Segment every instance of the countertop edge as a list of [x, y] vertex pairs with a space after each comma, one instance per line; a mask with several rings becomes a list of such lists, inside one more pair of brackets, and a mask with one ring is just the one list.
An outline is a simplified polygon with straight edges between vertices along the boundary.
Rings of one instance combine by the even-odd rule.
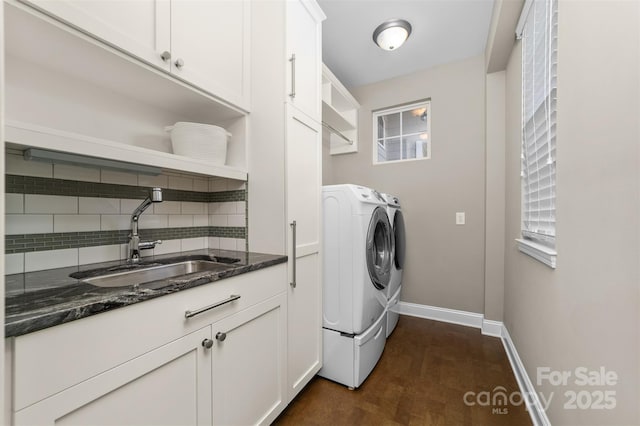
[[84, 303], [80, 303], [55, 311], [36, 313], [26, 318], [18, 318], [12, 321], [9, 317], [5, 318], [5, 338], [16, 337], [41, 330], [117, 309], [203, 285], [284, 263], [289, 259], [286, 255], [273, 255], [273, 258], [246, 265], [240, 266], [234, 269], [223, 271], [213, 275], [184, 283], [163, 288], [155, 291], [143, 290], [136, 291], [126, 290], [117, 291], [102, 298], [97, 297]]

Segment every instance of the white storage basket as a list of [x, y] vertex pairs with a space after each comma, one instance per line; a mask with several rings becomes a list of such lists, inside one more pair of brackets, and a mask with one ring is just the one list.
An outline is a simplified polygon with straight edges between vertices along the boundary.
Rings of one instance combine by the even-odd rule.
[[227, 142], [231, 134], [221, 127], [213, 125], [187, 122], [177, 122], [173, 126], [169, 126], [164, 129], [170, 133], [174, 154], [201, 160], [208, 161], [214, 164], [223, 165], [226, 163]]

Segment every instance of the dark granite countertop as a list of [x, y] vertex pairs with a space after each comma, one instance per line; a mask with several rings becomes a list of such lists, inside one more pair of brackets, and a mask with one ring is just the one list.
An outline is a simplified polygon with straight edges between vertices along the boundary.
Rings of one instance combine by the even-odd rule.
[[165, 262], [170, 258], [182, 257], [193, 258], [208, 256], [239, 260], [228, 264], [229, 268], [219, 271], [205, 271], [168, 279], [154, 286], [126, 287], [99, 287], [85, 283], [81, 279], [71, 278], [70, 273], [76, 276], [89, 275], [85, 271], [104, 268], [116, 268], [126, 262], [120, 261], [63, 268], [6, 276], [5, 323], [5, 337], [14, 337], [140, 302], [260, 269], [287, 261], [288, 256], [235, 251], [208, 249], [143, 258], [143, 262]]

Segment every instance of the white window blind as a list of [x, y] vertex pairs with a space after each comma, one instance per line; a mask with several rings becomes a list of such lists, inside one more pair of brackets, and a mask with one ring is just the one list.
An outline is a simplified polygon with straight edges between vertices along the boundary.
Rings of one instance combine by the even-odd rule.
[[522, 110], [523, 124], [522, 137], [522, 237], [535, 240], [551, 247], [555, 247], [556, 167], [556, 101], [557, 84], [556, 80], [557, 68], [557, 0], [533, 0], [525, 17], [522, 38], [522, 79], [523, 101]]

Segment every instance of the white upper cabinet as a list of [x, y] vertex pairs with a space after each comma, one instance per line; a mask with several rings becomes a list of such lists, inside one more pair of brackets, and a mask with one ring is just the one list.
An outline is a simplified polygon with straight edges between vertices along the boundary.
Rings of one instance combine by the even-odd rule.
[[250, 4], [248, 0], [218, 0], [214, 1], [180, 0], [171, 0], [171, 72], [180, 78], [191, 83], [244, 109], [249, 110], [249, 46]]
[[249, 40], [250, 4], [248, 0], [199, 1], [195, 0], [133, 0], [124, 1], [102, 0], [27, 0], [29, 4], [50, 15], [148, 63], [172, 74], [182, 80], [247, 111], [249, 107]]
[[299, 1], [286, 1], [286, 27], [287, 59], [288, 63], [287, 72], [287, 97], [288, 101], [310, 117], [319, 122], [321, 121], [321, 75], [322, 71], [321, 40], [321, 23], [325, 16], [315, 1], [299, 0]]
[[128, 52], [149, 63], [169, 71], [170, 63], [162, 59], [162, 52], [170, 50], [171, 44], [169, 23], [171, 10], [169, 0], [149, 0], [127, 1], [97, 0], [93, 1], [81, 0], [27, 0], [35, 7], [67, 23], [91, 34], [97, 38], [115, 47]]

